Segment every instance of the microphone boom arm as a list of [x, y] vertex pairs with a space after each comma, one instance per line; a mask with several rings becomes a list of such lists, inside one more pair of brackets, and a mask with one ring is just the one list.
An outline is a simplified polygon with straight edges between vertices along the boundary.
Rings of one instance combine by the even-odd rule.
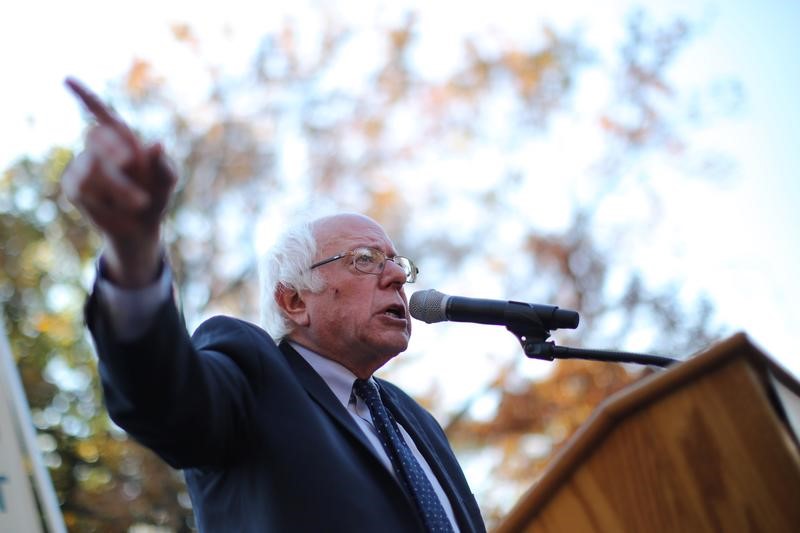
[[555, 359], [581, 359], [608, 362], [633, 363], [666, 367], [680, 361], [674, 358], [649, 354], [603, 350], [584, 349], [556, 346], [554, 341], [548, 339], [550, 333], [541, 322], [537, 324], [529, 320], [524, 323], [518, 323], [510, 325], [506, 328], [518, 338], [523, 348], [525, 355], [530, 358], [551, 361]]

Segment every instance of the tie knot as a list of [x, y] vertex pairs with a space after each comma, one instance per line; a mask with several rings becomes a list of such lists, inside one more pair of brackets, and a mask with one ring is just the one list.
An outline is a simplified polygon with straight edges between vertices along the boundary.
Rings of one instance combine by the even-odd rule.
[[376, 386], [371, 380], [356, 379], [353, 385], [353, 390], [357, 396], [358, 396], [368, 404], [379, 399], [378, 391]]

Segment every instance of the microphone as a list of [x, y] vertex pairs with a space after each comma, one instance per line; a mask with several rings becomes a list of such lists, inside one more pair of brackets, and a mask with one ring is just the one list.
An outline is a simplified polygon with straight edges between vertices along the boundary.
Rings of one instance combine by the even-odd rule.
[[427, 323], [446, 321], [467, 322], [494, 325], [502, 325], [509, 328], [531, 326], [542, 327], [548, 331], [561, 328], [576, 329], [579, 323], [579, 314], [574, 311], [547, 305], [534, 304], [512, 301], [480, 299], [447, 295], [432, 289], [423, 291], [418, 291], [411, 295], [409, 310], [412, 317]]

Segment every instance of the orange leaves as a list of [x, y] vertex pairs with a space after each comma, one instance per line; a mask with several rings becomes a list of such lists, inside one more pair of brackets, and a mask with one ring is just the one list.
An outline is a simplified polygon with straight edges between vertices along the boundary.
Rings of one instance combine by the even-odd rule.
[[44, 314], [39, 316], [35, 322], [35, 326], [38, 332], [46, 334], [59, 343], [68, 343], [76, 341], [75, 321], [73, 315], [57, 314]]
[[385, 122], [379, 117], [371, 116], [365, 118], [360, 124], [360, 129], [367, 138], [374, 140], [380, 137], [385, 129]]
[[82, 441], [77, 444], [75, 448], [76, 454], [84, 461], [88, 463], [93, 463], [97, 461], [99, 457], [99, 450], [95, 443], [91, 441], [87, 440], [88, 441]]
[[194, 48], [198, 46], [199, 42], [190, 25], [186, 23], [174, 23], [170, 25], [170, 29], [174, 37], [177, 41], [185, 43]]
[[503, 439], [505, 435], [542, 433], [549, 435], [558, 443], [575, 430], [602, 400], [635, 380], [635, 376], [629, 373], [620, 365], [595, 362], [575, 361], [560, 361], [555, 363], [553, 373], [547, 378], [538, 382], [527, 382], [523, 387], [517, 386], [510, 388], [507, 382], [496, 385], [501, 392], [501, 398], [495, 418], [489, 422], [471, 424], [470, 433], [485, 435], [490, 440]]
[[392, 187], [383, 187], [372, 192], [371, 197], [370, 205], [368, 209], [368, 215], [378, 220], [385, 220], [403, 204], [403, 197], [397, 189]]
[[130, 95], [134, 101], [140, 101], [144, 99], [159, 86], [163, 84], [163, 78], [155, 73], [151, 64], [147, 61], [140, 59], [135, 59], [132, 63], [126, 75], [124, 82], [125, 89]]
[[527, 99], [532, 98], [540, 89], [540, 85], [547, 76], [548, 72], [559, 67], [554, 51], [546, 49], [539, 53], [526, 53], [520, 50], [512, 50], [504, 54], [500, 61], [514, 75], [521, 94]]

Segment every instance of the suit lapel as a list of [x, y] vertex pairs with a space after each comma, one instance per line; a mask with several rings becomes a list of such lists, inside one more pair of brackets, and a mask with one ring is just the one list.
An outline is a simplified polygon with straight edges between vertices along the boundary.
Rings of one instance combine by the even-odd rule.
[[[371, 444], [348, 412], [319, 375], [286, 341], [280, 343], [280, 349], [299, 381], [314, 401], [348, 433], [363, 445], [374, 458], [374, 452]], [[381, 463], [381, 469], [385, 469]]]

